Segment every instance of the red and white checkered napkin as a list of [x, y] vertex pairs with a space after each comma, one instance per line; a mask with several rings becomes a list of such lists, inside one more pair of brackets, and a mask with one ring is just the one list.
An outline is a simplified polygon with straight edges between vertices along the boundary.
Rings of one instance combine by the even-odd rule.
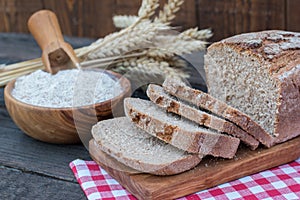
[[[204, 199], [215, 200], [238, 199], [259, 200], [263, 199], [267, 200], [280, 199], [300, 199], [300, 158], [293, 162], [250, 176], [245, 177], [228, 183], [226, 183], [210, 189], [201, 191], [191, 195], [179, 199], [181, 200], [191, 200]], [[100, 167], [93, 161], [85, 161], [77, 159], [70, 163], [70, 166], [76, 178], [89, 200], [101, 199], [110, 200], [118, 199], [122, 200], [137, 199], [128, 192], [115, 180], [111, 177]]]

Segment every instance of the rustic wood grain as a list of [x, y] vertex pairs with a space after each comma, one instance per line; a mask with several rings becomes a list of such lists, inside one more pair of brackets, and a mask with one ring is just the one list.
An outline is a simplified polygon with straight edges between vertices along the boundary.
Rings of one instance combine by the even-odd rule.
[[[18, 62], [37, 58], [41, 57], [42, 52], [40, 48], [32, 36], [28, 34], [14, 33], [0, 33], [0, 64], [10, 64]], [[89, 38], [81, 38], [64, 36], [65, 41], [70, 44], [71, 44], [74, 49], [89, 45], [93, 42], [95, 41], [95, 39]]]
[[[296, 0], [267, 0], [263, 1], [257, 0], [186, 0], [182, 8], [178, 13], [173, 25], [185, 29], [191, 27], [198, 26], [202, 28], [213, 28], [215, 35], [212, 42], [238, 33], [269, 29], [283, 29], [299, 31], [298, 23], [300, 15], [297, 11], [300, 2]], [[101, 0], [103, 1], [91, 0], [87, 1], [81, 0], [66, 0], [60, 1], [56, 0], [52, 1], [44, 0], [39, 1], [31, 0], [26, 1], [22, 0], [0, 0], [0, 31], [3, 32], [28, 32], [27, 21], [30, 15], [34, 12], [40, 9], [48, 9], [53, 10], [57, 14], [62, 27], [62, 32], [67, 35], [74, 36], [94, 37], [95, 38], [102, 37], [112, 32], [116, 31], [112, 21], [112, 16], [119, 14], [135, 15], [137, 13], [141, 0], [126, 1], [120, 0]], [[168, 1], [162, 0], [161, 5]]]
[[[298, 24], [300, 15], [297, 11], [300, 2], [296, 0], [267, 0], [263, 1], [257, 0], [186, 0], [178, 14], [173, 24], [183, 29], [196, 26], [203, 28], [212, 27], [215, 33], [212, 42], [238, 33], [269, 29], [284, 29], [296, 31], [300, 30]], [[67, 35], [74, 36], [94, 37], [95, 38], [102, 37], [116, 30], [112, 21], [112, 16], [119, 14], [136, 14], [142, 0], [127, 1], [119, 0], [101, 0], [103, 1], [91, 0], [87, 1], [81, 0], [66, 0], [60, 1], [56, 0], [52, 1], [44, 0], [39, 1], [31, 0], [0, 0], [0, 28], [0, 32], [28, 32], [27, 21], [31, 14], [40, 9], [48, 9], [53, 10], [57, 14], [62, 27], [62, 32]], [[168, 0], [162, 0], [162, 4]]]
[[[35, 174], [25, 173], [22, 171], [4, 167], [0, 167], [0, 175], [1, 179], [0, 184], [0, 193], [1, 199], [61, 199], [65, 199], [80, 200], [85, 199], [85, 196], [79, 185], [80, 184], [55, 179], [51, 179], [47, 177], [39, 176]], [[10, 181], [15, 180], [17, 181]]]
[[43, 6], [42, 1], [30, 0], [0, 0], [0, 7], [1, 11], [0, 18], [0, 22], [3, 26], [0, 26], [0, 32], [28, 32], [27, 25], [27, 21], [30, 15], [34, 12], [38, 10], [43, 8]]
[[[240, 148], [235, 158], [231, 160], [213, 158], [209, 157], [204, 158], [199, 165], [192, 170], [177, 175], [169, 176], [156, 176], [142, 173], [137, 175], [136, 171], [132, 173], [128, 170], [122, 170], [125, 168], [114, 168], [115, 165], [120, 165], [116, 160], [106, 155], [104, 158], [102, 154], [98, 154], [99, 150], [94, 142], [90, 142], [90, 146], [89, 150], [92, 158], [108, 172], [113, 177], [129, 191], [138, 198], [143, 199], [171, 199], [180, 197], [202, 190], [230, 181], [268, 169], [297, 159], [300, 155], [300, 137], [275, 146], [269, 149], [262, 148], [252, 151], [245, 147]], [[101, 161], [105, 159], [105, 164]]]
[[6, 128], [4, 123], [6, 122], [1, 121], [1, 132], [0, 137], [1, 141], [0, 156], [0, 166], [4, 166], [25, 171], [29, 173], [35, 173], [40, 175], [68, 181], [77, 182], [72, 172], [69, 167], [69, 163], [74, 160], [79, 158], [83, 159], [90, 160], [87, 150], [81, 145], [55, 145], [49, 144], [35, 140], [28, 136], [18, 129]]
[[200, 28], [212, 27], [214, 34], [212, 41], [216, 41], [239, 33], [256, 31], [270, 29], [285, 29], [285, 0], [266, 0], [262, 1], [258, 0], [229, 0], [225, 1], [215, 0], [198, 0], [198, 24]]
[[[26, 1], [22, 0], [0, 0], [0, 23], [4, 25], [0, 27], [0, 32], [28, 32], [27, 21], [31, 14], [41, 9], [48, 9], [54, 11], [57, 15], [62, 28], [63, 33], [70, 36], [92, 37], [96, 38], [104, 36], [117, 30], [116, 29], [113, 24], [112, 17], [115, 15], [136, 15], [141, 3], [141, 0], [126, 1], [122, 0], [88, 0], [90, 1], [80, 0], [75, 1], [73, 0], [56, 0], [52, 1], [44, 0], [39, 1], [31, 0]], [[193, 27], [197, 25], [196, 9], [194, 0], [187, 0], [183, 6], [174, 22], [174, 25], [184, 28]], [[161, 5], [163, 5], [168, 0], [162, 0]]]
[[113, 15], [137, 15], [138, 11], [139, 8], [141, 4], [141, 0], [133, 0], [129, 1], [119, 0], [115, 0], [115, 7], [113, 11], [112, 10]]
[[286, 20], [286, 28], [287, 30], [300, 32], [300, 15], [299, 11], [300, 3], [299, 5], [300, 1], [298, 0], [286, 0], [287, 3], [286, 8], [287, 6], [286, 15], [287, 19]]

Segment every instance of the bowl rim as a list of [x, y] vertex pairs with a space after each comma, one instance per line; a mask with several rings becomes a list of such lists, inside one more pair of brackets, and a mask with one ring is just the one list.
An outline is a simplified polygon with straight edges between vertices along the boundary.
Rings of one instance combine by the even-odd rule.
[[11, 81], [5, 86], [4, 92], [5, 104], [8, 98], [13, 101], [24, 107], [31, 108], [39, 109], [43, 110], [44, 109], [56, 111], [60, 110], [61, 111], [71, 111], [74, 109], [87, 109], [99, 107], [110, 104], [110, 103], [115, 102], [119, 99], [120, 99], [131, 91], [131, 84], [128, 78], [119, 73], [110, 70], [96, 69], [92, 69], [90, 70], [99, 71], [107, 74], [111, 77], [119, 82], [121, 86], [122, 90], [120, 94], [112, 98], [98, 103], [81, 106], [61, 107], [48, 107], [30, 104], [15, 98], [11, 93], [14, 88], [15, 83], [17, 79], [15, 79]]

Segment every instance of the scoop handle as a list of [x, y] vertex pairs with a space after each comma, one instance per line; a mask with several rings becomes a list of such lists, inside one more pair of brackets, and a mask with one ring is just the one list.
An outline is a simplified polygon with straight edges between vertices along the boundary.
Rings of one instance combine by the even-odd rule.
[[29, 19], [28, 22], [28, 27], [31, 33], [34, 37], [41, 48], [43, 51], [50, 43], [55, 42], [64, 42], [63, 36], [60, 28], [58, 20], [56, 16], [52, 11], [48, 10], [40, 10], [32, 15]]
[[29, 30], [33, 36], [36, 40], [43, 52], [42, 59], [47, 71], [54, 74], [60, 70], [63, 69], [73, 68], [78, 65], [78, 60], [75, 53], [73, 49], [69, 44], [65, 42], [60, 28], [58, 20], [54, 12], [47, 10], [40, 10], [31, 16], [28, 21], [28, 26]]

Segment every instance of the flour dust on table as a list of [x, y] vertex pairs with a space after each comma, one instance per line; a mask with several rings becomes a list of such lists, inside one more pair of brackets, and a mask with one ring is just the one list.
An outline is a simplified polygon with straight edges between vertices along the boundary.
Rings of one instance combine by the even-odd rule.
[[66, 108], [76, 106], [76, 107], [81, 106], [89, 105], [102, 102], [113, 98], [122, 93], [122, 89], [118, 81], [113, 79], [110, 75], [102, 71], [82, 70], [73, 69], [71, 70], [63, 70], [54, 75], [40, 70], [28, 75], [20, 77], [16, 80], [15, 87], [12, 92], [12, 95], [18, 100], [25, 103], [37, 106], [55, 108]]

